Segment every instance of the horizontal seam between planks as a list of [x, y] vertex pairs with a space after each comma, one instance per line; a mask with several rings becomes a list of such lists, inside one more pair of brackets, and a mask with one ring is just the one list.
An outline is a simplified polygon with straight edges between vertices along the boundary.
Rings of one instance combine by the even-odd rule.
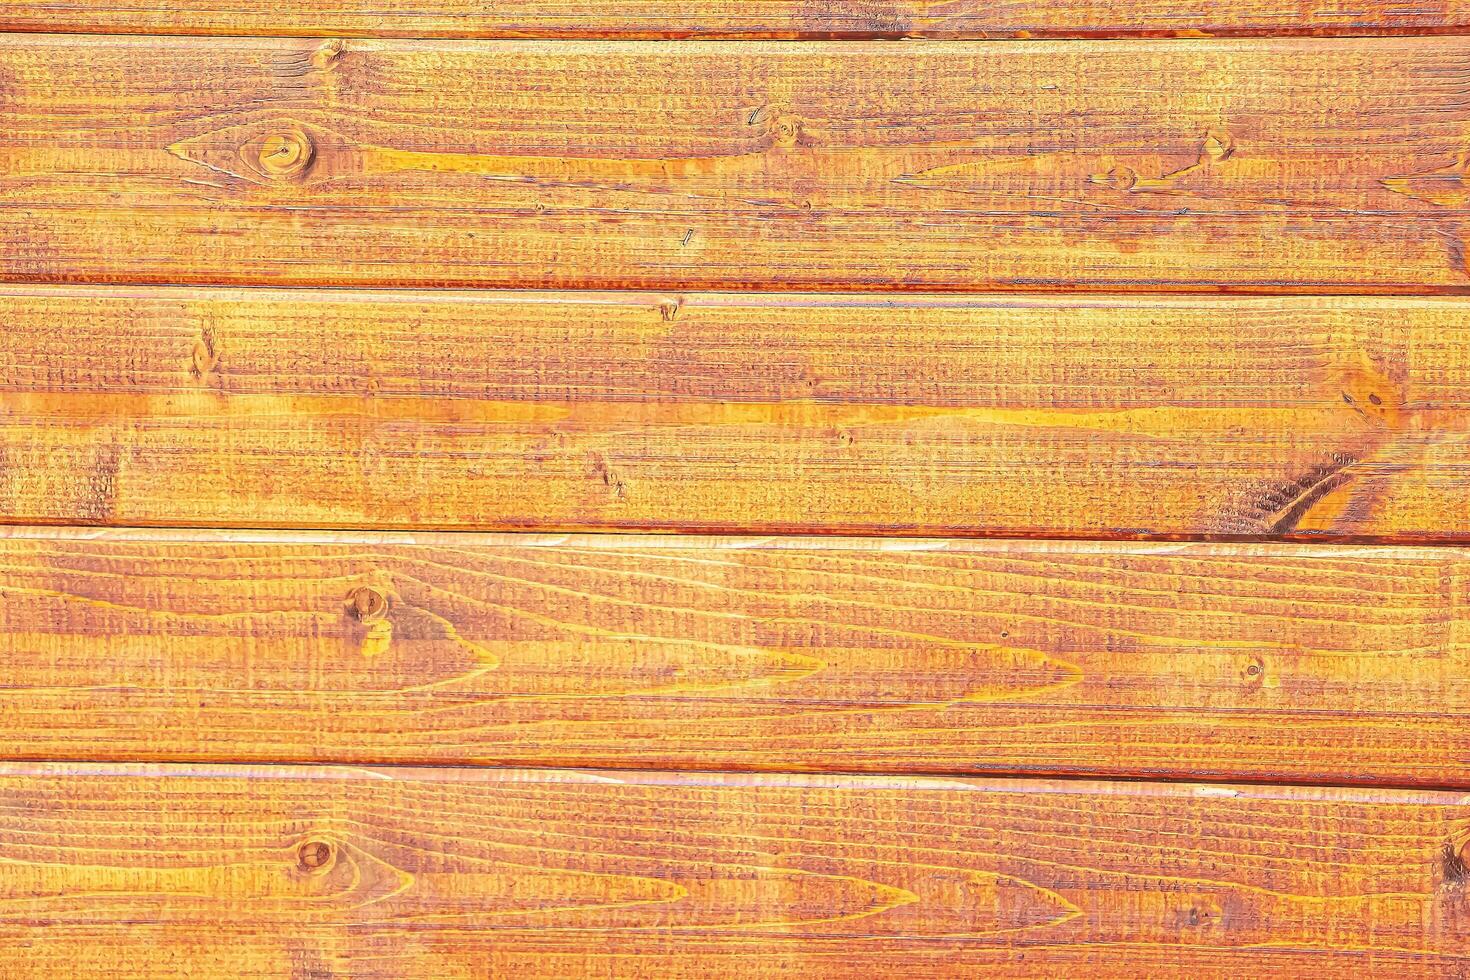
[[786, 550], [803, 548], [902, 554], [907, 552], [998, 553], [1029, 548], [1069, 555], [1081, 553], [1159, 555], [1177, 554], [1198, 545], [1201, 553], [1242, 554], [1271, 550], [1281, 557], [1364, 557], [1391, 550], [1404, 557], [1438, 557], [1458, 549], [1470, 556], [1470, 542], [1425, 546], [1393, 544], [1376, 540], [1364, 543], [1323, 540], [1298, 541], [1247, 535], [1240, 540], [1222, 541], [1198, 537], [1165, 541], [1087, 537], [1029, 537], [1012, 535], [964, 536], [949, 534], [820, 534], [805, 532], [759, 533], [707, 533], [672, 530], [645, 532], [621, 530], [556, 531], [532, 528], [499, 531], [471, 529], [421, 530], [379, 527], [345, 528], [315, 527], [250, 527], [226, 525], [86, 525], [73, 523], [0, 522], [0, 541], [23, 540], [117, 543], [140, 542], [217, 543], [280, 545], [304, 543], [412, 547], [448, 546], [582, 548], [606, 546], [668, 548], [670, 542], [680, 542], [683, 550], [716, 549]]
[[[1187, 300], [1204, 297], [1270, 300], [1284, 298], [1449, 299], [1470, 297], [1470, 285], [1403, 284], [1366, 286], [1307, 283], [1286, 280], [1250, 283], [1178, 283], [1156, 282], [1131, 286], [1122, 282], [1059, 282], [1049, 285], [1016, 281], [947, 287], [930, 283], [914, 285], [806, 284], [788, 288], [775, 281], [759, 281], [746, 288], [728, 285], [696, 285], [682, 290], [676, 283], [624, 285], [614, 281], [592, 280], [540, 287], [510, 279], [503, 283], [483, 283], [468, 279], [442, 284], [370, 279], [357, 282], [326, 282], [301, 280], [244, 281], [205, 276], [162, 280], [127, 276], [105, 277], [0, 277], [0, 290], [9, 287], [183, 288], [443, 293], [485, 293], [606, 294], [610, 293], [793, 296], [831, 295], [904, 298], [931, 296], [955, 299], [972, 296], [1088, 299], [1101, 296]], [[321, 208], [322, 215], [335, 209]]]
[[85, 528], [103, 535], [109, 530], [227, 531], [388, 534], [624, 535], [655, 539], [682, 536], [717, 538], [844, 538], [870, 541], [915, 540], [970, 540], [981, 541], [1130, 543], [1251, 545], [1256, 544], [1305, 545], [1336, 545], [1362, 547], [1417, 547], [1439, 549], [1470, 547], [1470, 528], [1444, 532], [1387, 532], [1380, 534], [1351, 534], [1307, 531], [1284, 534], [1205, 534], [1189, 532], [1120, 531], [1116, 533], [1041, 531], [1031, 533], [1011, 528], [983, 529], [926, 525], [887, 527], [840, 525], [816, 526], [744, 524], [721, 525], [690, 522], [668, 526], [526, 521], [509, 524], [489, 522], [483, 525], [441, 524], [403, 524], [383, 525], [360, 522], [309, 525], [266, 522], [255, 524], [220, 525], [176, 521], [122, 525], [80, 524], [71, 516], [54, 519], [31, 515], [0, 515], [0, 528]]
[[50, 34], [78, 37], [112, 38], [116, 37], [241, 40], [278, 39], [318, 40], [322, 39], [422, 41], [473, 41], [490, 40], [555, 42], [781, 42], [785, 43], [971, 41], [981, 42], [1152, 41], [1210, 42], [1215, 40], [1399, 38], [1470, 36], [1470, 24], [1406, 29], [1341, 28], [1258, 28], [1218, 29], [1205, 34], [1185, 34], [1190, 28], [1167, 30], [1088, 30], [1052, 31], [1033, 28], [994, 31], [862, 32], [807, 32], [715, 30], [704, 31], [699, 29], [606, 31], [497, 30], [431, 33], [318, 29], [314, 30], [237, 32], [102, 29], [96, 25], [73, 29], [57, 24], [33, 26], [16, 24], [0, 27], [0, 36]]
[[[853, 780], [856, 787], [901, 788], [904, 781], [931, 781], [943, 785], [967, 785], [1019, 793], [1043, 791], [1082, 794], [1115, 785], [1138, 791], [1149, 787], [1177, 791], [1195, 789], [1194, 795], [1207, 798], [1247, 797], [1264, 790], [1343, 792], [1370, 796], [1377, 792], [1445, 796], [1443, 802], [1470, 804], [1470, 797], [1458, 798], [1470, 788], [1470, 776], [1461, 781], [1324, 780], [1240, 776], [1220, 777], [1184, 775], [1053, 772], [1042, 769], [975, 771], [916, 769], [830, 769], [790, 767], [775, 769], [733, 769], [727, 766], [636, 766], [605, 764], [570, 764], [466, 763], [299, 759], [283, 758], [259, 760], [158, 757], [123, 759], [37, 756], [33, 757], [0, 757], [0, 779], [17, 774], [8, 770], [31, 766], [61, 770], [74, 766], [90, 770], [82, 773], [56, 772], [57, 777], [106, 775], [127, 776], [154, 769], [178, 769], [181, 777], [201, 768], [237, 771], [240, 776], [256, 770], [279, 770], [286, 779], [313, 773], [332, 775], [356, 771], [411, 774], [448, 773], [534, 773], [583, 775], [616, 783], [619, 774], [631, 782], [651, 782], [662, 776], [727, 777], [745, 787], [768, 780], [773, 787], [808, 778], [819, 783]], [[202, 776], [229, 776], [228, 772], [206, 772]]]
[[565, 531], [537, 528], [497, 530], [360, 527], [257, 526], [156, 524], [81, 525], [74, 522], [0, 521], [0, 541], [21, 540], [121, 543], [136, 542], [216, 543], [285, 545], [305, 543], [410, 547], [452, 546], [593, 548], [611, 544], [622, 547], [670, 548], [669, 542], [682, 542], [681, 550], [787, 550], [804, 548], [839, 551], [985, 553], [1052, 546], [1060, 555], [1081, 553], [1159, 555], [1175, 554], [1195, 546], [1208, 555], [1214, 547], [1224, 555], [1274, 551], [1278, 557], [1367, 557], [1390, 550], [1404, 557], [1439, 557], [1458, 550], [1470, 558], [1470, 541], [1439, 540], [1428, 543], [1400, 543], [1376, 538], [1357, 542], [1338, 536], [1305, 539], [1244, 535], [1229, 539], [1199, 536], [1125, 538], [921, 533], [828, 534], [806, 531], [774, 532], [707, 532], [672, 529], [641, 531], [618, 528]]

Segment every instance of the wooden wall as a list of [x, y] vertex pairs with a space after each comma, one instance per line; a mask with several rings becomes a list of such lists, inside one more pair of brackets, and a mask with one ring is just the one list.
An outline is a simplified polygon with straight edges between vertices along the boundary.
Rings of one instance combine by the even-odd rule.
[[1470, 962], [1470, 4], [1431, 2], [750, 0], [280, 2], [0, 1], [0, 977], [204, 978], [717, 977], [1467, 977]]

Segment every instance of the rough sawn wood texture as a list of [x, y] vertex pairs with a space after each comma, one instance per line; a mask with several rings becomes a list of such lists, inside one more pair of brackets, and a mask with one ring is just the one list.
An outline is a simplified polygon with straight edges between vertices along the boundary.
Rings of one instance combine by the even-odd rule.
[[1465, 860], [1470, 811], [1463, 796], [1442, 793], [844, 777], [307, 768], [50, 766], [0, 767], [0, 938], [26, 945], [12, 977], [71, 975], [411, 978], [522, 976], [1035, 976], [1083, 973], [1104, 977], [1342, 976], [1357, 973], [1456, 978], [1470, 965]]
[[1464, 540], [1470, 530], [1470, 301], [1451, 299], [850, 297], [64, 288], [0, 286], [0, 511], [4, 522], [395, 528], [774, 531], [882, 534]]
[[1006, 42], [585, 42], [91, 37], [0, 34], [0, 278], [43, 281], [341, 285], [780, 289], [1128, 289], [1450, 293], [1469, 286], [1462, 240], [1470, 42], [1460, 37], [1421, 38]]
[[746, 0], [625, 0], [613, 6], [584, 0], [441, 0], [369, 6], [344, 0], [282, 0], [266, 4], [242, 4], [235, 0], [193, 0], [164, 4], [156, 0], [75, 0], [43, 3], [9, 0], [0, 3], [0, 30], [158, 34], [362, 35], [367, 36], [608, 38], [657, 37], [1058, 37], [1423, 34], [1463, 32], [1470, 24], [1470, 10], [1462, 0], [1380, 0], [1343, 4], [1296, 0], [1156, 0], [1146, 3], [1123, 0]]
[[0, 539], [0, 667], [14, 708], [0, 715], [0, 759], [65, 758], [429, 763], [970, 773], [1047, 773], [1470, 786], [1470, 560], [1462, 549], [773, 539], [147, 532], [20, 534]]
[[0, 0], [0, 977], [352, 980], [523, 977], [1445, 978], [1470, 977], [1470, 130], [1470, 7], [1460, 0], [1157, 0], [626, 0], [410, 0], [373, 6], [342, 0]]

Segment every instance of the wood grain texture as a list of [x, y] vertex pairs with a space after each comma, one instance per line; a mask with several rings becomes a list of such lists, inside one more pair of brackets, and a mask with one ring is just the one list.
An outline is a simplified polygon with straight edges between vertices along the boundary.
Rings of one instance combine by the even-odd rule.
[[1470, 127], [1470, 40], [1452, 37], [1402, 39], [881, 43], [420, 41], [84, 37], [13, 34], [0, 41], [0, 276], [12, 280], [465, 286], [842, 289], [1116, 288], [1436, 293], [1466, 289], [1464, 173]]
[[0, 518], [12, 522], [487, 529], [636, 529], [1018, 535], [1466, 539], [1470, 524], [1470, 302], [1455, 299], [1113, 298], [1089, 299], [591, 294], [373, 293], [6, 286], [0, 298]]
[[30, 0], [0, 1], [0, 30], [156, 34], [342, 35], [418, 37], [560, 37], [583, 38], [739, 37], [790, 38], [1220, 36], [1301, 34], [1344, 35], [1463, 32], [1470, 27], [1470, 8], [1461, 0], [1367, 0], [1355, 4], [1316, 0], [1158, 0], [1148, 3], [1107, 0], [878, 0], [703, 0], [697, 4], [670, 0], [624, 0], [614, 6], [579, 0], [444, 0], [400, 2], [373, 6], [342, 0], [293, 0], [243, 5], [234, 0], [191, 0], [166, 4], [155, 0], [80, 0], [40, 3]]
[[0, 751], [6, 759], [57, 758], [514, 764], [755, 770], [1090, 774], [1470, 787], [1470, 554], [1458, 549], [774, 539], [220, 533], [28, 531], [0, 539], [0, 666], [7, 707], [0, 715]]
[[1457, 978], [1470, 966], [1470, 913], [1465, 864], [1470, 808], [1464, 796], [1419, 793], [843, 778], [313, 769], [12, 767], [0, 769], [0, 923], [8, 976], [452, 978], [502, 976], [962, 976], [1239, 977], [1315, 977], [1357, 974]]

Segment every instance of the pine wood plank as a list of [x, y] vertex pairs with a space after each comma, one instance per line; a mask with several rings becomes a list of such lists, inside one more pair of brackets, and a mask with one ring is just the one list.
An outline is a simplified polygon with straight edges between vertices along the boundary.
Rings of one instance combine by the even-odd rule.
[[1102, 977], [1332, 976], [1362, 973], [1458, 978], [1470, 964], [1470, 905], [1464, 881], [1470, 809], [1464, 796], [1422, 793], [938, 780], [551, 772], [87, 767], [0, 768], [0, 928], [8, 976], [268, 977], [699, 976], [973, 976], [977, 970], [1046, 978], [1075, 970]]
[[241, 4], [234, 0], [193, 0], [165, 5], [157, 0], [71, 0], [65, 3], [8, 0], [0, 3], [0, 30], [157, 34], [340, 35], [422, 37], [560, 37], [583, 38], [734, 37], [817, 38], [842, 37], [1062, 37], [1249, 35], [1276, 34], [1355, 35], [1463, 32], [1470, 24], [1470, 9], [1460, 0], [1367, 0], [1347, 5], [1315, 0], [1161, 0], [1145, 3], [1110, 0], [955, 0], [939, 4], [922, 0], [705, 0], [696, 4], [659, 0], [626, 0], [613, 6], [580, 0], [440, 0], [369, 6], [337, 0], [283, 0], [268, 4]]
[[919, 297], [413, 293], [5, 286], [0, 299], [0, 517], [9, 522], [487, 529], [640, 529], [1135, 537], [1139, 535], [1464, 540], [1470, 528], [1470, 306], [1461, 299], [1127, 298]]
[[1470, 787], [1470, 567], [1464, 549], [664, 537], [303, 534], [29, 531], [0, 538], [0, 674], [6, 678], [0, 737], [2, 758], [445, 763], [896, 772], [1096, 774]]
[[0, 39], [0, 277], [17, 280], [467, 286], [843, 289], [1125, 288], [1438, 293], [1465, 289], [1463, 172], [1470, 121], [1469, 40], [1452, 36], [1408, 39], [880, 43], [419, 41], [88, 37], [15, 34]]

